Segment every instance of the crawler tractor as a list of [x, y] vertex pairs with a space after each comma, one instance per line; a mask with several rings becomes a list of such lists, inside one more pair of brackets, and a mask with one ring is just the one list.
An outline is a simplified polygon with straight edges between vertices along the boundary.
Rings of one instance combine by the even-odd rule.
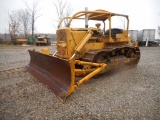
[[51, 45], [51, 38], [46, 36], [44, 37], [37, 37], [36, 40], [36, 45], [39, 46], [43, 45], [48, 46], [46, 45]]
[[[50, 49], [44, 48], [40, 51], [33, 50], [29, 50], [31, 60], [28, 66], [28, 71], [38, 80], [43, 83], [54, 92], [56, 96], [64, 102], [68, 96], [72, 93], [81, 85], [85, 82], [89, 80], [96, 75], [101, 74], [107, 72], [112, 69], [127, 66], [133, 66], [138, 64], [140, 57], [140, 51], [138, 47], [131, 43], [130, 37], [128, 34], [129, 23], [129, 19], [127, 15], [119, 14], [114, 13], [103, 10], [96, 10], [94, 11], [81, 11], [76, 13], [72, 16], [63, 18], [59, 23], [56, 33], [57, 45], [56, 43], [57, 50], [52, 55], [49, 50]], [[117, 16], [126, 18], [127, 24], [127, 28], [125, 29], [112, 28], [111, 23], [112, 17]], [[74, 28], [72, 22], [74, 20], [84, 20], [84, 23], [86, 23], [85, 27], [81, 28]], [[96, 21], [96, 25], [92, 27], [88, 27], [88, 21]], [[64, 27], [62, 27], [62, 22], [68, 18], [68, 24]], [[106, 21], [108, 21], [108, 28], [106, 28]], [[100, 21], [104, 25], [100, 26]], [[79, 24], [79, 22], [76, 23]], [[103, 27], [103, 29], [100, 28]], [[76, 79], [79, 78], [79, 80]]]

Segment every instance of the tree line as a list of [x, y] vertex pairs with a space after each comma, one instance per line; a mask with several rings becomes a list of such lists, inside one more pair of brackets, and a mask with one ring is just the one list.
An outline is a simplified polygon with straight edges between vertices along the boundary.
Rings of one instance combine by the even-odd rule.
[[[17, 36], [17, 35], [23, 38], [27, 38], [31, 37], [34, 38], [35, 26], [35, 24], [38, 18], [42, 16], [40, 14], [40, 10], [41, 8], [39, 6], [40, 2], [33, 0], [32, 4], [29, 5], [27, 2], [25, 4], [26, 8], [13, 11], [9, 14], [9, 33], [11, 37], [11, 39], [15, 39]], [[72, 9], [69, 3], [65, 0], [56, 0], [53, 4], [53, 6], [57, 14], [55, 18], [54, 17], [54, 21], [59, 22], [62, 18], [66, 16], [70, 16], [73, 10]], [[65, 22], [67, 22], [66, 20]]]
[[39, 13], [38, 14], [39, 8], [38, 3], [37, 1], [33, 1], [32, 5], [30, 5], [27, 3], [25, 3], [26, 7], [25, 9], [21, 9], [13, 11], [9, 14], [9, 33], [11, 37], [11, 39], [15, 39], [17, 35], [18, 35], [24, 38], [28, 38], [30, 34], [31, 31], [32, 33], [32, 38], [34, 35], [35, 21], [37, 20]]

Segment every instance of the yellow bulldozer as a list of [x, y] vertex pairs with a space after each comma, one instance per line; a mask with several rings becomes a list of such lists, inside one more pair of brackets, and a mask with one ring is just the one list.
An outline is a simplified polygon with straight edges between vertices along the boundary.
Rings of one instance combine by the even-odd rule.
[[40, 36], [36, 38], [36, 45], [39, 46], [43, 45], [48, 46], [46, 45], [51, 45], [51, 38], [46, 35], [47, 36], [42, 37]]
[[14, 45], [21, 44], [22, 45], [23, 44], [27, 44], [28, 43], [28, 39], [22, 38], [15, 38], [17, 39], [13, 39], [12, 42]]
[[[70, 17], [66, 17], [62, 19], [59, 23], [58, 28], [56, 32], [56, 38], [57, 42], [56, 46], [57, 48], [55, 53], [51, 54], [49, 49], [45, 48], [42, 48], [41, 51], [29, 50], [30, 55], [31, 59], [28, 68], [29, 73], [33, 75], [36, 79], [43, 83], [54, 92], [54, 94], [64, 102], [68, 96], [72, 93], [81, 85], [85, 82], [89, 80], [93, 77], [100, 74], [105, 73], [113, 69], [125, 66], [133, 66], [138, 64], [140, 57], [140, 52], [139, 47], [131, 43], [130, 37], [128, 34], [129, 23], [129, 19], [128, 15], [119, 14], [110, 12], [103, 10], [97, 10], [93, 11], [80, 11], [74, 14]], [[111, 24], [113, 16], [118, 16], [126, 18], [127, 23], [127, 28], [125, 29], [112, 28], [112, 24]], [[81, 28], [74, 28], [72, 23], [77, 20], [83, 20], [86, 24]], [[69, 20], [67, 26], [62, 27], [63, 20]], [[91, 27], [88, 27], [88, 22], [96, 22], [95, 26]], [[106, 26], [106, 21], [108, 21], [108, 29]], [[100, 21], [103, 24], [101, 29]], [[76, 23], [79, 24], [79, 22]]]

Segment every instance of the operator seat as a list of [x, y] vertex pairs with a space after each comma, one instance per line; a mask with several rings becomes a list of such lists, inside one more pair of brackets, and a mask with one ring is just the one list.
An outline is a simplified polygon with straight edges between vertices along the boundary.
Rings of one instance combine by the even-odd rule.
[[[116, 34], [123, 33], [123, 29], [116, 28], [112, 28], [111, 31], [111, 37], [114, 37], [112, 38], [116, 37]], [[109, 37], [109, 30], [110, 29], [106, 30], [105, 34], [104, 35]]]

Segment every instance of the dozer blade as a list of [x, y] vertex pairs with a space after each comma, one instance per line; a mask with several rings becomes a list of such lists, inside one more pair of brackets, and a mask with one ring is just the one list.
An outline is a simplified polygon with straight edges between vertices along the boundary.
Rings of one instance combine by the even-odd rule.
[[68, 90], [71, 84], [71, 78], [72, 76], [70, 63], [68, 61], [55, 57], [47, 55], [37, 52], [29, 50], [29, 53], [31, 58], [30, 62], [28, 66], [28, 72], [32, 75], [38, 80], [44, 84], [51, 89], [52, 92], [54, 92], [54, 94], [64, 102], [68, 94]]

